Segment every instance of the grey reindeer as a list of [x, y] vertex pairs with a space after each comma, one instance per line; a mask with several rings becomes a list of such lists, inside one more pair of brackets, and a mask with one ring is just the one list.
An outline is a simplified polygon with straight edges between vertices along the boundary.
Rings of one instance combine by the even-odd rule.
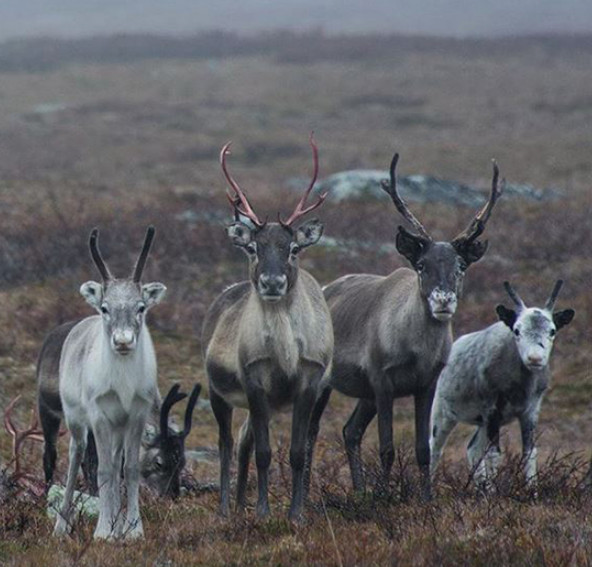
[[303, 500], [303, 469], [309, 461], [310, 449], [307, 445], [310, 416], [320, 387], [330, 372], [333, 349], [333, 334], [330, 315], [320, 286], [312, 275], [298, 266], [298, 255], [304, 249], [316, 243], [322, 235], [323, 226], [316, 218], [294, 228], [295, 222], [322, 204], [325, 194], [307, 208], [306, 202], [318, 174], [318, 151], [311, 134], [310, 142], [313, 150], [314, 174], [309, 187], [287, 221], [261, 222], [244, 194], [225, 166], [229, 143], [222, 149], [220, 159], [223, 172], [236, 197], [229, 197], [235, 209], [235, 218], [244, 217], [251, 221], [253, 228], [237, 220], [228, 227], [228, 234], [233, 244], [245, 252], [249, 260], [249, 280], [231, 286], [216, 299], [207, 313], [203, 328], [202, 343], [212, 408], [219, 427], [220, 469], [220, 513], [228, 515], [230, 507], [230, 464], [233, 446], [232, 427], [233, 407], [247, 408], [250, 414], [241, 429], [238, 453], [237, 508], [244, 509], [250, 456], [254, 445], [258, 484], [257, 514], [261, 517], [269, 515], [268, 492], [268, 473], [271, 457], [269, 438], [269, 422], [272, 411], [292, 406], [292, 423], [290, 461], [292, 472], [292, 493], [289, 517], [297, 521], [301, 516]]
[[[94, 534], [95, 539], [122, 537], [132, 539], [143, 537], [143, 528], [139, 510], [139, 482], [140, 478], [139, 455], [142, 436], [148, 416], [158, 396], [156, 358], [150, 334], [144, 321], [146, 312], [163, 298], [166, 288], [160, 283], [141, 284], [141, 277], [154, 235], [154, 228], [149, 226], [143, 247], [131, 276], [123, 279], [114, 278], [100, 254], [97, 228], [91, 232], [89, 244], [91, 255], [102, 278], [102, 283], [91, 281], [81, 284], [80, 293], [98, 313], [77, 323], [68, 331], [62, 346], [59, 362], [59, 396], [65, 420], [70, 433], [69, 466], [63, 505], [56, 522], [54, 535], [65, 534], [71, 527], [72, 500], [78, 472], [85, 452], [88, 431], [92, 431], [97, 447], [98, 461], [99, 517]], [[127, 493], [126, 514], [122, 514], [120, 485], [122, 462]]]
[[549, 360], [557, 331], [570, 323], [575, 315], [573, 308], [554, 312], [555, 303], [563, 282], [558, 279], [544, 308], [527, 307], [508, 282], [503, 283], [515, 306], [515, 310], [499, 305], [496, 309], [500, 321], [482, 330], [462, 336], [454, 342], [448, 362], [438, 381], [431, 420], [431, 471], [433, 476], [438, 466], [443, 448], [449, 435], [459, 422], [478, 426], [468, 445], [467, 456], [476, 479], [487, 487], [497, 470], [500, 457], [499, 428], [515, 419], [519, 420], [522, 436], [524, 471], [527, 483], [536, 478], [537, 458], [535, 435], [542, 400], [551, 378]]
[[[487, 242], [477, 240], [483, 231], [501, 191], [498, 187], [498, 168], [494, 161], [492, 187], [489, 199], [465, 230], [449, 242], [435, 242], [398, 194], [395, 176], [398, 154], [394, 154], [390, 167], [390, 183], [385, 180], [381, 186], [390, 196], [396, 208], [418, 233], [413, 234], [400, 225], [396, 239], [397, 250], [410, 262], [412, 268], [399, 268], [387, 276], [364, 274], [346, 275], [326, 286], [324, 291], [331, 313], [335, 335], [335, 351], [330, 386], [345, 395], [359, 399], [354, 411], [342, 430], [355, 492], [365, 488], [361, 457], [361, 441], [370, 422], [378, 414], [379, 447], [382, 472], [376, 487], [381, 490], [387, 485], [394, 458], [393, 437], [393, 402], [395, 398], [413, 396], [415, 405], [416, 456], [422, 475], [422, 494], [427, 499], [430, 495], [429, 470], [429, 416], [437, 378], [447, 359], [452, 343], [451, 320], [456, 310], [467, 268], [482, 257], [487, 248]], [[311, 435], [315, 437], [319, 429], [319, 421], [330, 395], [330, 387], [320, 394], [311, 423]]]

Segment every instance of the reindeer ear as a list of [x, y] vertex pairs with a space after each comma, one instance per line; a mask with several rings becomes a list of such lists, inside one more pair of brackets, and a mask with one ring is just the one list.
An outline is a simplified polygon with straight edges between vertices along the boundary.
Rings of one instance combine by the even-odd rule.
[[295, 236], [295, 242], [301, 249], [317, 243], [323, 234], [324, 226], [320, 220], [316, 219], [311, 219], [298, 227]]
[[566, 309], [564, 310], [553, 313], [553, 321], [556, 326], [557, 330], [569, 324], [572, 320], [576, 312], [572, 309]]
[[515, 323], [517, 319], [517, 314], [513, 309], [509, 309], [502, 305], [498, 305], [496, 308], [496, 311], [500, 320], [503, 322], [512, 330]]
[[227, 227], [227, 233], [234, 245], [240, 247], [245, 247], [251, 242], [252, 238], [252, 230], [245, 224], [239, 221], [237, 221]]
[[80, 293], [89, 304], [93, 307], [100, 312], [100, 309], [103, 297], [103, 287], [100, 283], [93, 281], [86, 281], [80, 288]]
[[411, 264], [414, 267], [425, 250], [427, 243], [425, 239], [409, 232], [403, 227], [399, 225], [396, 240], [396, 245], [397, 249]]
[[488, 247], [488, 241], [478, 241], [476, 240], [469, 243], [463, 242], [453, 242], [453, 245], [456, 251], [468, 265], [480, 260], [485, 253]]
[[167, 289], [165, 285], [161, 283], [157, 282], [153, 282], [142, 285], [142, 297], [148, 308], [159, 303], [164, 297]]

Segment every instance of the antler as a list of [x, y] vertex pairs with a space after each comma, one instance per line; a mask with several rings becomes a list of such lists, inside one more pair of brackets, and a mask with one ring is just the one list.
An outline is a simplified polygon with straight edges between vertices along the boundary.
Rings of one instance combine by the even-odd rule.
[[491, 193], [489, 199], [483, 207], [477, 214], [466, 229], [453, 239], [452, 245], [463, 243], [467, 244], [472, 242], [483, 233], [485, 226], [498, 199], [503, 192], [505, 185], [505, 178], [502, 182], [501, 187], [498, 185], [499, 169], [495, 160], [492, 160], [493, 168], [493, 173]]
[[508, 294], [513, 301], [520, 309], [524, 309], [525, 305], [523, 301], [508, 281], [504, 281], [504, 287], [506, 290]]
[[556, 282], [550, 296], [545, 305], [545, 309], [551, 312], [554, 308], [557, 297], [563, 285], [564, 281], [560, 279], [556, 281]]
[[187, 397], [187, 394], [183, 393], [179, 393], [180, 385], [178, 384], [174, 384], [169, 391], [162, 404], [160, 412], [160, 433], [163, 438], [167, 438], [169, 434], [168, 417], [171, 409], [173, 405]]
[[395, 172], [399, 157], [399, 153], [395, 153], [390, 164], [390, 182], [384, 179], [381, 183], [381, 186], [384, 191], [388, 193], [397, 209], [408, 222], [413, 226], [420, 236], [430, 241], [433, 240], [419, 220], [415, 217], [399, 194], [397, 188]]
[[193, 389], [189, 398], [184, 418], [184, 429], [182, 434], [184, 438], [190, 433], [192, 422], [192, 414], [201, 390], [201, 384], [196, 384]]
[[133, 273], [133, 281], [139, 284], [145, 265], [155, 234], [155, 230], [154, 226], [150, 225], [147, 230], [144, 242], [143, 247], [136, 263]]
[[313, 174], [312, 179], [305, 193], [297, 205], [294, 211], [285, 223], [278, 214], [278, 221], [285, 227], [289, 227], [298, 219], [317, 208], [324, 202], [328, 194], [328, 192], [321, 194], [316, 202], [305, 208], [306, 201], [312, 190], [317, 179], [319, 170], [318, 148], [314, 140], [314, 132], [311, 132], [309, 140], [313, 154]]
[[96, 227], [91, 230], [89, 241], [89, 246], [92, 258], [96, 266], [100, 273], [104, 283], [105, 283], [112, 279], [112, 276], [109, 269], [103, 259], [100, 252], [98, 245], [98, 237], [99, 231]]
[[12, 412], [14, 407], [21, 397], [19, 394], [10, 402], [5, 411], [4, 416], [4, 424], [7, 431], [13, 438], [12, 448], [13, 452], [13, 460], [15, 468], [14, 479], [26, 474], [21, 471], [20, 454], [20, 450], [23, 442], [27, 439], [44, 442], [43, 431], [38, 426], [38, 420], [35, 410], [32, 411], [32, 417], [30, 426], [26, 430], [19, 431], [12, 421]]
[[[249, 203], [245, 195], [237, 183], [230, 174], [227, 168], [226, 161], [226, 157], [230, 152], [230, 147], [232, 142], [229, 142], [224, 145], [220, 153], [220, 163], [224, 174], [229, 184], [236, 194], [236, 198], [233, 199], [227, 192], [227, 197], [235, 210], [252, 221], [259, 228], [263, 227], [265, 223], [261, 222]], [[242, 204], [242, 210], [240, 207]]]

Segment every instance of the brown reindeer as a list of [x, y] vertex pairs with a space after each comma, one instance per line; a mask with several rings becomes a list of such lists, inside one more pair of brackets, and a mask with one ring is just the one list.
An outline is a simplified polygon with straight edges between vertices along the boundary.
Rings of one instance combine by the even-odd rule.
[[[483, 231], [501, 191], [498, 187], [498, 168], [494, 161], [491, 194], [488, 201], [465, 230], [449, 242], [435, 242], [398, 194], [395, 176], [398, 154], [394, 155], [390, 169], [390, 183], [384, 180], [383, 188], [390, 196], [397, 209], [418, 233], [411, 233], [400, 225], [396, 239], [397, 250], [410, 262], [413, 269], [401, 268], [386, 276], [360, 274], [343, 276], [324, 288], [335, 330], [335, 351], [330, 387], [360, 400], [343, 430], [354, 490], [364, 490], [360, 449], [362, 438], [369, 424], [377, 413], [382, 477], [377, 486], [386, 487], [394, 458], [392, 423], [394, 398], [413, 396], [415, 403], [416, 455], [422, 475], [424, 497], [429, 498], [429, 418], [437, 378], [447, 359], [452, 343], [451, 317], [455, 314], [465, 272], [470, 265], [480, 259], [487, 249], [487, 242], [477, 240]], [[311, 425], [311, 435], [316, 436], [319, 420], [331, 392], [327, 388], [318, 399]]]
[[[236, 197], [229, 198], [234, 207], [236, 221], [228, 227], [228, 234], [232, 242], [246, 253], [249, 259], [249, 280], [231, 286], [216, 299], [205, 317], [202, 340], [206, 370], [209, 379], [210, 401], [219, 426], [221, 513], [226, 516], [229, 511], [230, 465], [233, 443], [231, 430], [233, 407], [248, 408], [249, 415], [241, 430], [238, 454], [237, 508], [244, 508], [250, 454], [254, 444], [259, 490], [257, 513], [263, 517], [269, 515], [268, 494], [268, 471], [270, 464], [269, 423], [271, 411], [291, 406], [293, 412], [290, 457], [292, 472], [292, 497], [289, 517], [295, 520], [300, 518], [303, 500], [303, 473], [307, 459], [307, 442], [311, 412], [321, 385], [330, 372], [333, 349], [333, 334], [330, 315], [320, 286], [308, 272], [298, 267], [298, 256], [301, 250], [316, 243], [322, 235], [323, 226], [316, 218], [294, 228], [295, 222], [322, 204], [325, 194], [307, 208], [306, 202], [318, 174], [318, 151], [311, 134], [310, 142], [313, 150], [314, 172], [310, 185], [288, 220], [269, 223], [260, 221], [243, 192], [228, 172], [226, 165], [229, 143], [223, 147], [220, 157], [222, 169]], [[240, 221], [240, 214], [252, 223], [252, 227]]]

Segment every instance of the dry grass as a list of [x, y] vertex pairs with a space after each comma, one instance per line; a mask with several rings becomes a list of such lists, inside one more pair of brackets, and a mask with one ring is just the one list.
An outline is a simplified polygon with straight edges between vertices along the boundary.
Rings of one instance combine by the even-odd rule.
[[[43, 73], [0, 74], [0, 212], [4, 221], [0, 243], [0, 385], [3, 401], [22, 391], [21, 419], [34, 403], [34, 362], [44, 334], [58, 323], [89, 312], [76, 292], [81, 282], [95, 276], [85, 246], [91, 226], [101, 227], [102, 246], [116, 274], [130, 269], [147, 223], [154, 222], [159, 230], [146, 277], [164, 280], [171, 294], [150, 316], [159, 357], [161, 390], [173, 382], [204, 382], [198, 334], [206, 308], [223, 287], [245, 275], [245, 259], [228, 244], [221, 226], [227, 212], [216, 155], [223, 142], [237, 140], [231, 166], [261, 213], [273, 215], [295, 199], [285, 186], [286, 177], [308, 175], [310, 164], [307, 133], [315, 127], [324, 175], [353, 167], [386, 167], [394, 149], [401, 153], [401, 173], [429, 173], [488, 186], [490, 157], [496, 156], [504, 175], [511, 181], [561, 188], [567, 198], [548, 204], [501, 200], [486, 231], [491, 247], [484, 260], [471, 268], [454, 328], [459, 335], [495, 321], [494, 305], [505, 299], [500, 282], [510, 278], [528, 302], [543, 302], [558, 275], [567, 281], [559, 302], [578, 311], [574, 323], [559, 335], [554, 356], [554, 381], [542, 409], [539, 444], [543, 466], [538, 501], [518, 479], [517, 432], [510, 427], [502, 439], [511, 456], [501, 472], [497, 493], [484, 497], [468, 484], [463, 454], [469, 431], [461, 427], [452, 435], [434, 503], [422, 504], [415, 495], [416, 472], [409, 449], [413, 438], [412, 406], [406, 399], [396, 403], [395, 433], [399, 452], [390, 498], [352, 497], [340, 432], [354, 402], [335, 394], [322, 424], [309, 524], [294, 528], [285, 518], [289, 495], [289, 416], [279, 416], [273, 425], [272, 519], [260, 523], [250, 510], [245, 518], [223, 521], [216, 517], [216, 494], [188, 495], [175, 505], [144, 497], [147, 542], [135, 545], [91, 544], [92, 525], [81, 523], [70, 540], [50, 546], [51, 525], [38, 501], [11, 501], [0, 506], [0, 563], [8, 565], [103, 565], [276, 564], [553, 565], [588, 564], [592, 539], [589, 529], [590, 496], [581, 488], [592, 430], [590, 411], [592, 354], [589, 348], [592, 313], [589, 251], [592, 247], [589, 213], [591, 75], [588, 60], [552, 46], [542, 50], [526, 47], [508, 51], [405, 49], [373, 59], [284, 62], [264, 56], [205, 60], [146, 60], [125, 64], [69, 65]], [[379, 243], [392, 241], [399, 218], [381, 203], [326, 204], [321, 214], [329, 236]], [[386, 273], [404, 263], [398, 255], [353, 245], [347, 251], [316, 247], [305, 254], [302, 263], [324, 283], [352, 270]], [[450, 238], [466, 225], [474, 211], [433, 205], [413, 208], [437, 238]], [[217, 434], [213, 416], [200, 411], [188, 446], [216, 446]], [[191, 471], [200, 482], [217, 481], [217, 464], [199, 464]], [[371, 426], [363, 450], [371, 471], [375, 463], [376, 431]], [[41, 471], [39, 448], [33, 447], [29, 466]], [[9, 438], [0, 431], [0, 453], [9, 457]], [[64, 109], [47, 112], [46, 104], [62, 104]], [[60, 471], [65, 469], [65, 445], [62, 441]]]

